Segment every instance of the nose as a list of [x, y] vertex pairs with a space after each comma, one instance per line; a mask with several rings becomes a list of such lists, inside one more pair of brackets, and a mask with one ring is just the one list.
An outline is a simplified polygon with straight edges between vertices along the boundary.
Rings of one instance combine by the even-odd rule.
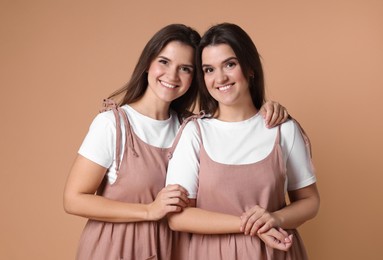
[[217, 70], [217, 77], [216, 79], [217, 83], [221, 84], [226, 82], [228, 80], [228, 76], [226, 75], [225, 71], [221, 70]]
[[175, 67], [171, 67], [173, 68], [169, 68], [168, 73], [167, 72], [169, 80], [173, 82], [177, 82], [179, 79], [179, 69]]

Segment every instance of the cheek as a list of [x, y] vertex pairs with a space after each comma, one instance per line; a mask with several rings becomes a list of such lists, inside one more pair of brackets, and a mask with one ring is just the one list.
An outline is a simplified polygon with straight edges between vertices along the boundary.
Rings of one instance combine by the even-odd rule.
[[184, 75], [182, 78], [183, 83], [185, 86], [185, 87], [189, 88], [191, 84], [193, 79], [193, 75]]
[[204, 76], [204, 81], [207, 88], [210, 89], [213, 85], [213, 78], [210, 76]]
[[149, 67], [148, 73], [148, 77], [154, 77], [158, 76], [161, 72], [161, 68], [160, 67], [153, 64]]

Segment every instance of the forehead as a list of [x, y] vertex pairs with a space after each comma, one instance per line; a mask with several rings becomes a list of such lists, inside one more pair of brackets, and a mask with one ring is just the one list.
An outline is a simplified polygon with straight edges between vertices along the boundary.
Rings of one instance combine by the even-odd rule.
[[204, 48], [202, 52], [202, 61], [204, 64], [207, 63], [219, 63], [224, 61], [231, 57], [236, 57], [236, 56], [232, 48], [227, 44], [219, 44], [215, 45], [209, 45]]
[[173, 61], [181, 61], [193, 64], [194, 58], [194, 49], [190, 46], [181, 42], [177, 41], [171, 41], [163, 48], [157, 56], [162, 56], [167, 58]]

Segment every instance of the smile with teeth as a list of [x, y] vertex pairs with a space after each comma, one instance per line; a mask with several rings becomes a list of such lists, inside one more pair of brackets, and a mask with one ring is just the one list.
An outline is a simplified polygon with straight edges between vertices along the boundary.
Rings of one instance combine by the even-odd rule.
[[226, 85], [218, 87], [217, 87], [219, 91], [225, 91], [232, 87], [234, 85], [232, 84], [228, 84], [230, 85]]
[[173, 89], [176, 88], [176, 85], [174, 85], [167, 83], [163, 81], [160, 81], [161, 85], [162, 85], [167, 88]]

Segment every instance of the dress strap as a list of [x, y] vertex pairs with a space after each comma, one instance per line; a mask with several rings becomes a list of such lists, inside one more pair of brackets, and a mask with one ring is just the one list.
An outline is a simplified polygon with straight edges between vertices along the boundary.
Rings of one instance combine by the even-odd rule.
[[116, 123], [116, 144], [115, 159], [116, 163], [115, 170], [117, 175], [118, 175], [120, 163], [121, 142], [121, 135], [122, 137], [121, 128], [121, 124], [120, 115], [117, 109], [117, 104], [111, 99], [104, 99], [103, 102], [103, 107], [100, 112], [103, 112], [111, 110], [113, 113], [115, 117]]
[[196, 124], [199, 132], [200, 134], [200, 128], [198, 122], [197, 124], [197, 119], [199, 119], [205, 117], [205, 113], [204, 111], [200, 111], [199, 113], [188, 117], [185, 119], [184, 120], [181, 125], [174, 140], [169, 152], [168, 153], [168, 159], [171, 159], [174, 151], [178, 143], [182, 133], [185, 127], [190, 121], [194, 121]]
[[281, 128], [281, 125], [278, 125], [277, 134], [275, 141], [275, 145], [278, 144], [280, 144]]
[[132, 150], [134, 156], [137, 157], [138, 157], [138, 155], [134, 147], [133, 132], [132, 128], [127, 116], [126, 112], [120, 107], [119, 106], [118, 110], [122, 115], [123, 120], [126, 131], [126, 133], [127, 141], [126, 139], [127, 144], [125, 147], [125, 151], [126, 151], [128, 147]]
[[131, 148], [133, 152], [134, 156], [138, 156], [134, 148], [134, 144], [133, 140], [131, 127], [127, 118], [127, 116], [123, 109], [116, 104], [114, 100], [110, 99], [104, 99], [103, 102], [103, 107], [100, 112], [110, 111], [110, 109], [113, 113], [115, 117], [116, 123], [116, 143], [115, 160], [116, 164], [115, 169], [117, 175], [118, 175], [120, 166], [121, 156], [121, 144], [122, 140], [121, 121], [121, 114], [123, 120], [126, 131], [126, 142], [129, 144], [125, 146], [124, 153], [127, 149], [127, 146]]

